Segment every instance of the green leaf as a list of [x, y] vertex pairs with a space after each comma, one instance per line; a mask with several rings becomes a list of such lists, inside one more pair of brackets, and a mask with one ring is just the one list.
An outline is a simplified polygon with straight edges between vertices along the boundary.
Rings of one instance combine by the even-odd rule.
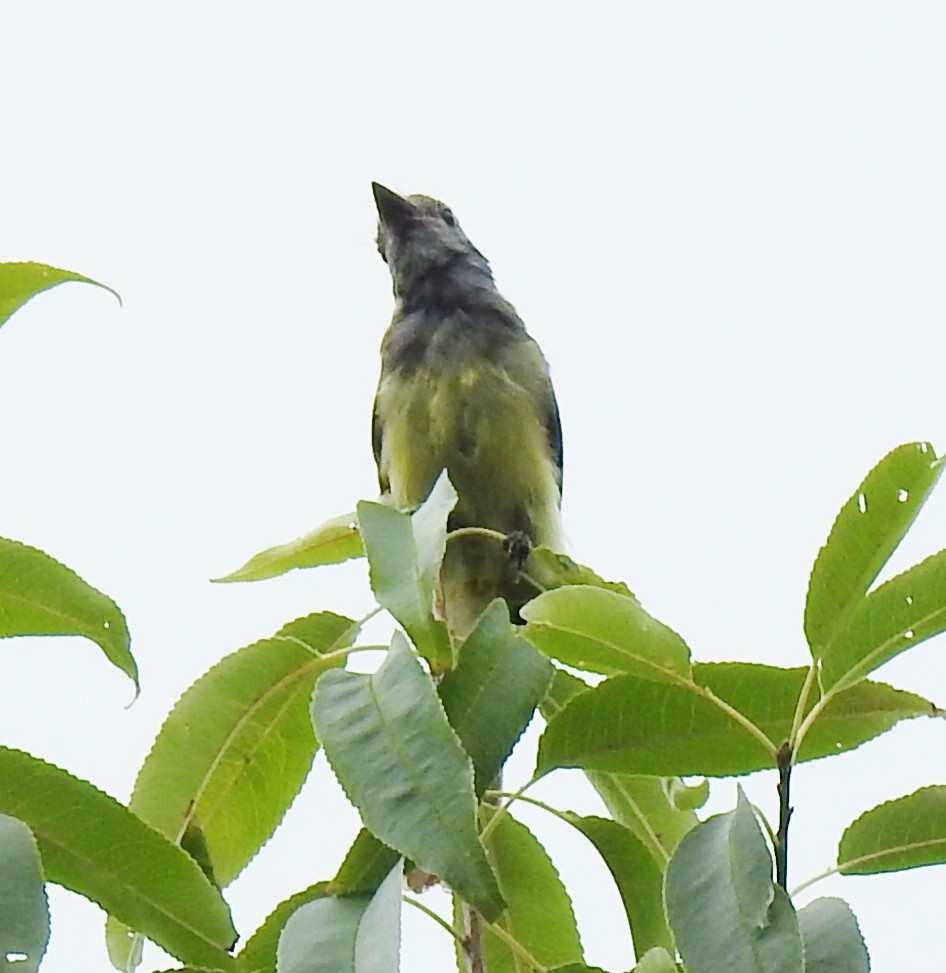
[[[174, 705], [141, 769], [128, 807], [172, 841], [180, 843], [189, 830], [199, 829], [206, 851], [205, 871], [208, 867], [221, 887], [232, 881], [273, 833], [308, 774], [317, 746], [309, 716], [309, 702], [316, 676], [325, 669], [343, 664], [344, 659], [330, 654], [351, 645], [359, 629], [354, 621], [325, 611], [289, 623], [274, 636], [236, 651], [199, 678]], [[121, 969], [137, 945], [114, 919], [109, 921], [107, 937], [113, 962]]]
[[412, 514], [403, 513], [383, 504], [363, 501], [358, 504], [358, 520], [369, 563], [371, 586], [377, 600], [403, 627], [420, 653], [437, 673], [452, 669], [452, 651], [445, 623], [432, 615], [446, 540], [447, 518], [456, 502], [456, 492], [443, 472], [427, 500]]
[[130, 650], [130, 639], [124, 616], [112, 600], [85, 582], [70, 569], [43, 552], [13, 540], [0, 538], [0, 637], [32, 635], [76, 635], [85, 637], [99, 645], [106, 657], [138, 686], [137, 666]]
[[[583, 961], [583, 955], [570, 900], [555, 868], [541, 844], [523, 824], [506, 814], [489, 836], [487, 846], [507, 907], [496, 922], [545, 967]], [[489, 973], [521, 973], [521, 961], [505, 942], [487, 928], [483, 936], [485, 966]], [[488, 819], [495, 813], [484, 809], [484, 818]]]
[[126, 925], [141, 932], [178, 959], [199, 966], [229, 970], [235, 966], [228, 952], [236, 937], [225, 901], [189, 856], [109, 796], [60, 769], [20, 751], [0, 747], [0, 812], [15, 816], [27, 824], [36, 838], [47, 879], [88, 897]]
[[286, 923], [278, 942], [277, 965], [278, 973], [397, 973], [399, 965], [402, 871], [399, 865], [384, 880], [373, 897], [362, 896], [320, 898], [301, 906]]
[[846, 829], [839, 844], [838, 865], [842, 874], [868, 874], [909, 869], [946, 862], [946, 786], [939, 785], [923, 788], [909, 795], [877, 806], [863, 814]]
[[588, 772], [587, 776], [612, 816], [635, 835], [662, 869], [682, 837], [698, 823], [699, 819], [692, 810], [676, 808], [672, 798], [672, 789], [678, 781], [672, 777], [596, 772]]
[[869, 973], [870, 967], [869, 956], [855, 916], [845, 901], [832, 897], [814, 900], [798, 912], [798, 919], [804, 947], [805, 973]]
[[[690, 789], [680, 778], [598, 772], [588, 772], [587, 776], [612, 816], [631, 831], [646, 848], [662, 870], [682, 836], [699, 822], [691, 808], [677, 806], [674, 794]], [[589, 688], [584, 682], [558, 669], [542, 705], [542, 711], [548, 720], [560, 713], [571, 699]], [[707, 788], [698, 784], [694, 790], [701, 792]]]
[[278, 940], [288, 920], [302, 905], [329, 896], [328, 883], [321, 882], [293, 895], [280, 903], [269, 915], [248, 941], [238, 956], [242, 973], [275, 973], [276, 968]]
[[373, 894], [401, 856], [395, 851], [380, 841], [370, 832], [362, 828], [356, 837], [336, 875], [328, 885], [328, 893], [336, 895], [365, 894]]
[[525, 635], [540, 651], [575, 668], [608, 674], [627, 673], [659, 681], [676, 680], [690, 673], [689, 649], [676, 633], [646, 613], [634, 597], [588, 586], [571, 586], [545, 592], [527, 604], [521, 612], [527, 621]]
[[12, 817], [0, 813], [0, 973], [34, 973], [39, 967], [49, 941], [49, 914], [40, 855], [34, 838], [26, 824]]
[[670, 953], [660, 947], [655, 947], [645, 952], [631, 973], [678, 973], [678, 968]]
[[[788, 737], [807, 668], [787, 669], [744, 663], [720, 663], [695, 665], [693, 685], [662, 684], [632, 676], [615, 677], [577, 696], [547, 727], [539, 745], [538, 770], [542, 774], [558, 766], [638, 774], [722, 776], [738, 775], [776, 766], [777, 744]], [[937, 712], [927, 700], [882, 684], [864, 681], [834, 696], [811, 727], [797, 759], [808, 760], [852, 749], [890, 728], [901, 720]], [[772, 746], [765, 744], [730, 711], [736, 710], [767, 736]]]
[[337, 671], [326, 672], [316, 684], [312, 708], [313, 720], [329, 761], [349, 798], [361, 813], [365, 825], [375, 836], [426, 870], [441, 877], [490, 921], [502, 910], [502, 900], [478, 836], [472, 765], [448, 722], [434, 687], [400, 634], [396, 633], [387, 660], [373, 676]]
[[667, 912], [676, 943], [688, 973], [804, 973], [802, 942], [797, 919], [787, 893], [772, 882], [772, 863], [767, 844], [746, 798], [740, 789], [736, 811], [709, 818], [687, 834], [681, 841], [667, 869], [665, 892]]
[[658, 864], [648, 849], [628, 828], [613, 820], [595, 816], [580, 816], [566, 811], [565, 818], [592, 842], [614, 878], [625, 910], [637, 956], [658, 945], [672, 951], [673, 943], [664, 913], [663, 898], [664, 863]]
[[90, 278], [68, 271], [33, 262], [0, 263], [0, 327], [4, 324], [19, 308], [34, 296], [61, 283], [69, 281], [83, 282], [102, 288], [115, 296], [121, 305], [121, 298], [113, 289]]
[[515, 632], [509, 620], [508, 607], [502, 599], [496, 599], [485, 610], [462, 645], [456, 668], [445, 675], [439, 686], [439, 693], [448, 718], [473, 762], [476, 794], [481, 795], [497, 777], [503, 764], [529, 722], [553, 675], [553, 668], [550, 662]]
[[825, 688], [854, 682], [899, 654], [946, 630], [946, 551], [941, 551], [871, 591], [848, 616], [846, 625], [838, 632], [822, 658], [822, 682]]
[[227, 575], [213, 580], [219, 583], [265, 580], [280, 575], [297, 568], [305, 568], [339, 563], [350, 559], [363, 557], [365, 552], [359, 533], [355, 513], [349, 513], [330, 519], [301, 538], [265, 550], [251, 557], [242, 567]]
[[540, 590], [546, 591], [566, 586], [589, 585], [609, 590], [625, 596], [633, 598], [633, 594], [624, 582], [610, 582], [602, 578], [587, 566], [579, 564], [567, 556], [544, 546], [532, 549], [524, 567], [524, 572], [536, 583]]
[[943, 467], [928, 443], [912, 443], [897, 447], [872, 469], [839, 513], [826, 542], [819, 553], [811, 572], [805, 611], [805, 633], [814, 658], [820, 658], [828, 651], [833, 640], [856, 608], [903, 537], [938, 479]]

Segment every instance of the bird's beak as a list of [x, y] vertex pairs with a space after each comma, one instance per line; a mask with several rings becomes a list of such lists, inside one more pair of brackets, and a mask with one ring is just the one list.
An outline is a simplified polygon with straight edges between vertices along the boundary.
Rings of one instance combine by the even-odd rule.
[[402, 226], [415, 215], [415, 209], [411, 202], [376, 182], [372, 182], [372, 190], [380, 218], [383, 223], [395, 227]]

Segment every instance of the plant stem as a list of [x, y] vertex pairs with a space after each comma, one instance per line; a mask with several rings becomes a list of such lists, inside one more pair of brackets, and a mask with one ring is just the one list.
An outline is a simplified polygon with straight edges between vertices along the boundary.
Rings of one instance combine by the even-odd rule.
[[461, 902], [460, 911], [463, 922], [465, 935], [461, 941], [461, 954], [465, 969], [463, 973], [486, 973], [485, 961], [483, 951], [483, 928], [482, 917], [470, 906], [465, 902]]
[[793, 810], [790, 800], [790, 786], [793, 763], [793, 754], [790, 742], [786, 740], [779, 749], [777, 756], [777, 763], [779, 775], [778, 793], [779, 797], [779, 824], [775, 848], [776, 868], [776, 882], [787, 892], [788, 852], [788, 839], [789, 825]]

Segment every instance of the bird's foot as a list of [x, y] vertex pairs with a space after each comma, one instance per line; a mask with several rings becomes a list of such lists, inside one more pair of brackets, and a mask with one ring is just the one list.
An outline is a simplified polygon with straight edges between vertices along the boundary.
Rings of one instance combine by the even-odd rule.
[[516, 570], [520, 570], [531, 553], [532, 547], [532, 541], [528, 534], [520, 530], [514, 530], [503, 538], [503, 548], [511, 564], [515, 566]]

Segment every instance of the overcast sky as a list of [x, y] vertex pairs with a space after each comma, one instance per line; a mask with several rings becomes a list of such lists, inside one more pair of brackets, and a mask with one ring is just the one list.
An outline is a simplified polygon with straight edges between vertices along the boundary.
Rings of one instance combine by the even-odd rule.
[[[941, 282], [946, 251], [946, 16], [935, 3], [364, 4], [85, 3], [4, 4], [0, 12], [0, 260], [37, 260], [92, 276], [120, 291], [124, 307], [103, 291], [70, 283], [35, 300], [0, 331], [1, 534], [44, 548], [117, 600], [127, 614], [144, 687], [140, 701], [94, 646], [74, 639], [0, 641], [4, 691], [0, 740], [54, 761], [124, 800], [163, 716], [186, 686], [220, 657], [315, 609], [365, 614], [371, 603], [363, 564], [296, 573], [261, 585], [210, 585], [259, 549], [293, 538], [377, 491], [368, 433], [381, 336], [392, 311], [389, 276], [375, 249], [371, 181], [446, 199], [550, 359], [562, 414], [566, 457], [564, 517], [572, 555], [634, 588], [646, 608], [685, 636], [697, 659], [806, 663], [801, 617], [809, 567], [839, 507], [877, 459], [898, 443], [925, 439], [946, 451], [946, 293]], [[867, 807], [943, 780], [944, 724], [915, 721], [843, 758], [802, 767], [794, 778], [793, 881], [830, 867], [842, 828]], [[284, 895], [331, 875], [357, 826], [322, 759], [283, 830], [231, 889], [236, 922], [244, 938]], [[853, 905], [880, 973], [942, 965], [945, 869], [822, 882], [805, 895], [840, 894]], [[617, 894], [589, 847], [538, 812], [523, 811], [572, 886], [589, 961], [617, 971], [631, 965]], [[98, 907], [55, 889], [48, 973], [107, 968]], [[887, 666], [878, 676], [946, 705], [944, 646], [935, 640]], [[886, 573], [946, 546], [946, 487], [940, 487]], [[441, 930], [409, 910], [404, 969], [448, 969], [452, 946]], [[561, 806], [597, 808], [572, 775], [558, 774], [534, 793]], [[747, 781], [751, 797], [774, 814], [775, 780], [767, 774]], [[715, 784], [712, 809], [732, 807], [734, 784]], [[534, 737], [516, 765], [527, 775]], [[166, 964], [155, 950], [144, 970]]]

